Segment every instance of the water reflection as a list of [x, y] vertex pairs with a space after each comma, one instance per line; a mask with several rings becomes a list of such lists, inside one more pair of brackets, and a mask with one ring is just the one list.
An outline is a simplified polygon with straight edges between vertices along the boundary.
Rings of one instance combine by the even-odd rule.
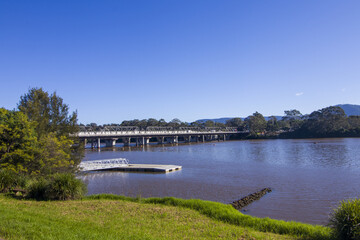
[[86, 150], [85, 160], [91, 160], [124, 157], [129, 159], [131, 163], [167, 164], [182, 165], [183, 170], [166, 174], [151, 174], [110, 172], [92, 173], [81, 177], [88, 182], [89, 194], [100, 193], [114, 193], [134, 197], [140, 195], [144, 197], [159, 196], [171, 196], [185, 198], [197, 198], [228, 203], [265, 187], [272, 187], [274, 191], [247, 208], [247, 214], [263, 217], [269, 217], [287, 220], [294, 220], [312, 223], [325, 224], [332, 208], [342, 199], [360, 197], [357, 189], [360, 182], [360, 139], [314, 139], [310, 140], [272, 140], [217, 142], [196, 144], [158, 145], [143, 147], [116, 147], [99, 151]]

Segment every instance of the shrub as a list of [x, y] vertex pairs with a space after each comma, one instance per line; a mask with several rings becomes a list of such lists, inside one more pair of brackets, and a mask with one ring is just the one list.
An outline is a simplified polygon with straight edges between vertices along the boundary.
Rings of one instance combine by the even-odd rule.
[[74, 174], [68, 173], [63, 173], [61, 174], [55, 174], [52, 179], [48, 190], [48, 198], [51, 200], [63, 200], [78, 199], [82, 197], [87, 192], [86, 185], [80, 180], [76, 178]]
[[353, 200], [349, 200], [341, 202], [339, 207], [331, 214], [329, 224], [332, 228], [334, 232], [335, 238], [342, 240], [356, 240], [360, 239], [360, 199], [355, 199]]
[[39, 200], [63, 200], [78, 199], [82, 197], [86, 193], [87, 189], [85, 184], [80, 180], [75, 178], [74, 174], [66, 173], [59, 173], [52, 176], [47, 179], [43, 178], [39, 178], [35, 180], [29, 185], [28, 190], [28, 197], [33, 198]]
[[14, 188], [15, 178], [15, 174], [13, 171], [5, 169], [1, 169], [0, 172], [0, 192], [8, 192], [13, 186]]
[[30, 198], [38, 200], [48, 200], [48, 194], [47, 194], [49, 187], [50, 184], [49, 181], [44, 178], [40, 177], [42, 178], [35, 179], [30, 182], [27, 188], [28, 192], [28, 193], [27, 197]]
[[29, 179], [25, 176], [21, 174], [17, 174], [17, 173], [11, 170], [5, 169], [1, 169], [0, 172], [0, 192], [8, 192], [12, 190], [17, 187], [20, 188], [24, 188], [28, 180]]

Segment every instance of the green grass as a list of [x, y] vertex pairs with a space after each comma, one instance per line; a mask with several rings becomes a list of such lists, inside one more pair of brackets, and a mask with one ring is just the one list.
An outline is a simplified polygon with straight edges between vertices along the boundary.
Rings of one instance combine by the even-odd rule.
[[62, 201], [39, 201], [17, 200], [0, 194], [0, 238], [9, 240], [14, 239], [330, 239], [330, 232], [329, 228], [298, 223], [256, 218], [244, 215], [227, 205], [213, 202], [198, 200], [187, 200], [171, 198], [154, 198], [142, 199], [103, 194], [86, 197], [82, 200]]
[[326, 227], [307, 224], [296, 222], [289, 222], [267, 218], [258, 218], [243, 214], [235, 209], [230, 205], [214, 202], [196, 199], [184, 200], [186, 199], [179, 199], [171, 197], [161, 198], [150, 198], [144, 199], [132, 198], [108, 194], [102, 194], [96, 195], [89, 196], [83, 199], [103, 199], [135, 201], [145, 203], [159, 204], [163, 205], [174, 206], [195, 210], [202, 214], [214, 219], [237, 226], [248, 227], [263, 232], [270, 232], [278, 234], [285, 234], [300, 237], [304, 239], [330, 239], [332, 238], [330, 229]]

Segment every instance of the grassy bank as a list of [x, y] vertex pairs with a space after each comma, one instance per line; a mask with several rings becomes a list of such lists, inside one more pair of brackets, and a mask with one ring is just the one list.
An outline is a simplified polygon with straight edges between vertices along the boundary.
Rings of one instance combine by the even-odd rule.
[[187, 200], [171, 198], [152, 198], [144, 199], [130, 198], [112, 195], [98, 195], [86, 197], [82, 200], [72, 201], [38, 201], [18, 200], [0, 195], [0, 238], [9, 239], [329, 239], [329, 228], [297, 223], [255, 218], [244, 215], [227, 205], [213, 202], [197, 200]]

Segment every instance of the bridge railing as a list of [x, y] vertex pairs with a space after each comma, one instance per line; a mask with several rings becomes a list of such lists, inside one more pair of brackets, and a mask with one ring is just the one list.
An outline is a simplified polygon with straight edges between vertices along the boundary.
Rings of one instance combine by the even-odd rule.
[[132, 131], [92, 131], [80, 132], [75, 136], [81, 137], [110, 136], [129, 136], [127, 135], [135, 136], [142, 135], [140, 136], [147, 135], [149, 136], [154, 135], [171, 135], [188, 134], [192, 134], [196, 135], [197, 134], [201, 135], [208, 134], [225, 134], [238, 133], [240, 132], [235, 129], [223, 130], [221, 131], [217, 130], [197, 131], [191, 130], [187, 130], [159, 131], [142, 131], [138, 130]]

